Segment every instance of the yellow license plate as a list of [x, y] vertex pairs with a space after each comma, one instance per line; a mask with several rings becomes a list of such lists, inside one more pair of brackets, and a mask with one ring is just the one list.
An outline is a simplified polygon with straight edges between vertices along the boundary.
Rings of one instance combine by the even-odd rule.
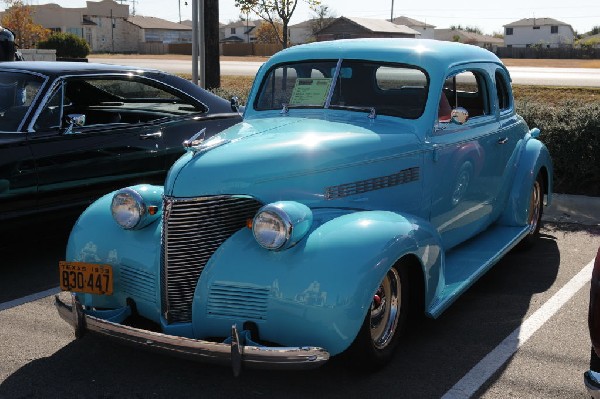
[[61, 290], [102, 295], [112, 295], [113, 291], [113, 271], [111, 265], [95, 264], [80, 262], [73, 262], [59, 261], [60, 283]]

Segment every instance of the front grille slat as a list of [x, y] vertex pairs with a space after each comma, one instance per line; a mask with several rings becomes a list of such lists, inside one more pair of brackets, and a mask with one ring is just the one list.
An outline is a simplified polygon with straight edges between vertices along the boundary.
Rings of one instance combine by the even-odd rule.
[[161, 301], [162, 311], [168, 323], [191, 321], [191, 311], [193, 298], [197, 282], [206, 264], [216, 250], [237, 231], [246, 226], [246, 221], [254, 216], [262, 204], [251, 197], [231, 196], [217, 196], [182, 199], [164, 196], [163, 226], [161, 250]]

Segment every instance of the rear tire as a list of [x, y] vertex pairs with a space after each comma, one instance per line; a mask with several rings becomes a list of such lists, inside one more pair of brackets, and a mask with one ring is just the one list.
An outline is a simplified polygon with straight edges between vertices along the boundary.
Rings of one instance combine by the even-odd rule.
[[529, 230], [527, 234], [518, 245], [518, 249], [528, 249], [532, 247], [539, 236], [539, 232], [541, 225], [541, 220], [543, 212], [544, 186], [543, 175], [539, 172], [532, 186], [530, 194], [530, 199], [528, 217], [528, 222]]
[[359, 332], [353, 343], [346, 352], [352, 366], [364, 370], [372, 371], [381, 368], [390, 361], [404, 331], [409, 310], [409, 277], [406, 267], [394, 266], [385, 275], [373, 297], [371, 305]]

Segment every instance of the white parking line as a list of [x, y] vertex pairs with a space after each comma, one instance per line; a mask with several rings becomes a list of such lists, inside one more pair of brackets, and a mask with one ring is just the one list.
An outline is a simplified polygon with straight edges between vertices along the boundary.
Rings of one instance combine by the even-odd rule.
[[61, 291], [59, 287], [53, 288], [48, 290], [36, 293], [20, 298], [11, 301], [0, 303], [0, 312], [23, 304], [41, 299], [48, 296], [53, 295]]
[[590, 281], [594, 262], [593, 260], [574, 277], [516, 329], [476, 365], [459, 381], [448, 391], [443, 395], [442, 399], [470, 398], [497, 370], [501, 368], [522, 345], [569, 300], [584, 286]]

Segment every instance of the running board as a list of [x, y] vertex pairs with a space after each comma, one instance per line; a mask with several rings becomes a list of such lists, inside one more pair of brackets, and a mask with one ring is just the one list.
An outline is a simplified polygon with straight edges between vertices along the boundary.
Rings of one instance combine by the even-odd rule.
[[452, 249], [446, 253], [445, 262], [443, 269], [445, 281], [444, 287], [427, 309], [427, 315], [431, 317], [436, 318], [445, 310], [464, 292], [528, 234], [530, 226], [521, 226], [515, 227], [494, 225], [471, 240]]

